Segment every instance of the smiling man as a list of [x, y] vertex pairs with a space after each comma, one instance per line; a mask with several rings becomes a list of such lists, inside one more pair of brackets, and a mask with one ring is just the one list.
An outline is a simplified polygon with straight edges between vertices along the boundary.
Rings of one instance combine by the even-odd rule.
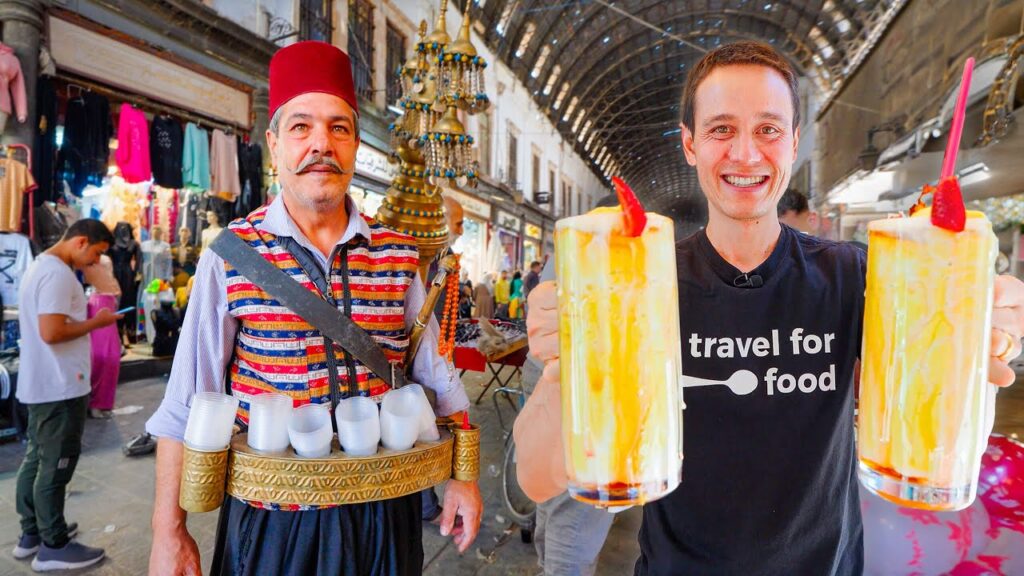
[[[691, 387], [685, 393], [683, 482], [664, 498], [644, 506], [636, 575], [857, 575], [863, 572], [863, 537], [856, 476], [853, 377], [861, 345], [865, 282], [865, 254], [851, 245], [818, 239], [780, 224], [776, 207], [788, 184], [799, 141], [799, 104], [796, 73], [780, 54], [764, 43], [740, 42], [712, 50], [690, 71], [682, 101], [682, 146], [688, 163], [695, 167], [710, 210], [707, 228], [676, 244], [684, 376], [727, 383], [735, 375], [748, 385]], [[543, 283], [531, 293], [528, 326], [531, 353], [546, 362], [543, 377], [515, 424], [519, 480], [525, 492], [541, 502], [566, 489], [560, 426], [557, 301], [553, 283]], [[1015, 377], [1007, 362], [1020, 353], [1019, 337], [1024, 333], [1024, 285], [1014, 278], [1000, 277], [995, 284], [993, 338], [989, 377], [994, 385], [1007, 386]]]
[[[291, 278], [331, 304], [370, 335], [393, 365], [401, 363], [408, 345], [408, 332], [425, 300], [424, 285], [417, 275], [418, 258], [415, 241], [361, 214], [347, 194], [359, 145], [358, 110], [349, 57], [337, 48], [321, 42], [300, 42], [279, 50], [270, 63], [270, 125], [265, 138], [280, 175], [281, 193], [271, 204], [231, 223], [223, 233], [236, 235]], [[199, 391], [229, 392], [240, 399], [237, 423], [247, 426], [249, 400], [259, 393], [274, 392], [291, 396], [295, 406], [311, 403], [334, 405], [342, 398], [361, 395], [379, 401], [391, 386], [345, 349], [347, 342], [333, 342], [210, 250], [201, 257], [164, 401], [147, 424], [148, 433], [159, 436], [150, 574], [200, 574], [199, 549], [185, 527], [185, 512], [178, 505], [184, 433], [192, 397]], [[408, 576], [421, 574], [423, 561], [420, 495], [414, 495], [353, 505], [296, 507], [273, 502], [247, 502], [228, 496], [223, 503], [211, 573], [227, 575], [294, 574], [332, 576]], [[452, 415], [468, 408], [469, 401], [453, 369], [437, 353], [437, 325], [432, 321], [412, 366], [413, 379], [436, 392], [438, 415]], [[440, 525], [442, 534], [452, 534], [460, 552], [466, 550], [477, 534], [482, 504], [477, 483], [452, 480], [446, 484]]]

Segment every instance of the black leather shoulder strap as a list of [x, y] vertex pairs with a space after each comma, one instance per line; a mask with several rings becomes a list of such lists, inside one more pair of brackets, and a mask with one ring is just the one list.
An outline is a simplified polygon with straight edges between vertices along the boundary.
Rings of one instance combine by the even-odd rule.
[[393, 366], [367, 332], [329, 303], [313, 294], [287, 274], [272, 264], [229, 229], [224, 229], [210, 245], [211, 249], [248, 279], [271, 295], [283, 305], [305, 320], [325, 336], [337, 343], [392, 387], [399, 388], [406, 384], [404, 370]]

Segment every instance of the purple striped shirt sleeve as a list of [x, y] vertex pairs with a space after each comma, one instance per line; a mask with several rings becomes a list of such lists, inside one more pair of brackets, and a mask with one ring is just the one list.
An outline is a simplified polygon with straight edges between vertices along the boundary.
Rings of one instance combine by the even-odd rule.
[[146, 431], [155, 436], [183, 440], [190, 404], [195, 393], [207, 391], [224, 391], [226, 368], [230, 360], [238, 327], [237, 321], [228, 312], [226, 296], [226, 277], [222, 258], [207, 249], [200, 257], [187, 310], [180, 335], [163, 401], [146, 425]]

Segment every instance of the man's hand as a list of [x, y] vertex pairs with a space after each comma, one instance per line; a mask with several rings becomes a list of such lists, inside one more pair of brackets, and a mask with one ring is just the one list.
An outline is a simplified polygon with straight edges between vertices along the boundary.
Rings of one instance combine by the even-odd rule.
[[557, 296], [556, 283], [548, 281], [540, 284], [529, 293], [528, 304], [530, 312], [527, 318], [527, 330], [530, 352], [533, 356], [545, 364], [559, 358], [559, 340], [558, 336], [559, 324], [557, 309]]
[[149, 566], [149, 576], [201, 576], [200, 557], [196, 542], [187, 531], [186, 524], [187, 514], [179, 506], [178, 501], [184, 448], [183, 443], [171, 438], [159, 438], [158, 442], [155, 477], [156, 483], [152, 521], [153, 538]]
[[561, 424], [561, 402], [559, 356], [559, 322], [557, 310], [557, 291], [555, 282], [547, 281], [540, 284], [530, 292], [529, 299], [530, 312], [527, 319], [527, 328], [531, 355], [544, 363], [543, 372], [526, 404], [517, 416], [514, 426], [517, 460], [516, 474], [521, 488], [534, 501], [543, 502], [565, 491], [568, 480], [565, 469]]
[[149, 576], [202, 576], [199, 551], [195, 541], [183, 525], [176, 528], [164, 530], [154, 531], [149, 564]]
[[1013, 383], [1016, 377], [1008, 363], [1021, 354], [1021, 339], [1024, 334], [1024, 283], [1012, 276], [1003, 275], [995, 278], [992, 321], [989, 379], [996, 386], [1005, 387]]
[[[446, 483], [442, 506], [443, 510], [440, 519], [440, 532], [442, 536], [453, 535], [453, 540], [460, 554], [466, 551], [475, 539], [478, 533], [482, 514], [482, 498], [476, 481], [460, 481], [452, 479]], [[461, 523], [456, 524], [456, 516], [461, 517]]]
[[46, 343], [52, 345], [70, 341], [86, 335], [94, 330], [111, 324], [123, 317], [106, 308], [101, 308], [94, 317], [79, 322], [71, 321], [67, 315], [61, 314], [42, 314], [38, 316], [39, 333], [42, 340]]
[[116, 322], [123, 317], [123, 315], [117, 314], [108, 308], [100, 308], [95, 315], [93, 319], [96, 328], [99, 328], [107, 326]]

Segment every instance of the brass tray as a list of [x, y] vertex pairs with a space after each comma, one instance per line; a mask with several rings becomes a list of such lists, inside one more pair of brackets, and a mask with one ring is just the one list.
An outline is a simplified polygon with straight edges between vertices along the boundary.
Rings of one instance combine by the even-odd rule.
[[403, 451], [394, 451], [381, 447], [374, 456], [355, 457], [342, 453], [336, 437], [332, 442], [332, 454], [322, 458], [305, 458], [297, 456], [291, 447], [282, 452], [264, 453], [248, 447], [246, 434], [234, 435], [229, 451], [226, 493], [246, 501], [271, 502], [283, 505], [318, 506], [352, 504], [396, 498], [417, 492], [444, 482], [452, 476], [453, 454], [453, 435], [442, 427], [440, 440], [433, 442], [417, 442], [413, 448]]

